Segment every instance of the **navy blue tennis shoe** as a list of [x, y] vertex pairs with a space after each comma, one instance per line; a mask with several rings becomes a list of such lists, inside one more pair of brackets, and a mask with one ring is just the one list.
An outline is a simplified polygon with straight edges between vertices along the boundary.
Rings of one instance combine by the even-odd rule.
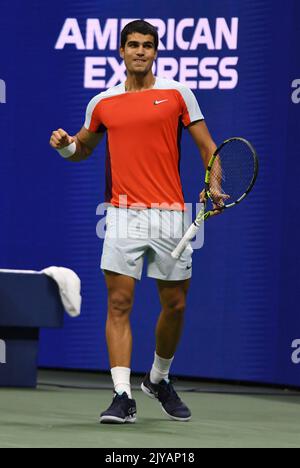
[[104, 412], [100, 416], [100, 423], [114, 424], [135, 423], [136, 421], [136, 404], [135, 400], [129, 398], [126, 392], [121, 395], [115, 393], [111, 406]]
[[179, 397], [174, 388], [171, 382], [167, 383], [164, 379], [158, 384], [152, 384], [150, 380], [150, 374], [147, 374], [141, 386], [142, 391], [150, 398], [157, 399], [160, 403], [163, 411], [167, 416], [173, 420], [186, 422], [191, 419], [191, 413], [189, 409], [182, 401]]

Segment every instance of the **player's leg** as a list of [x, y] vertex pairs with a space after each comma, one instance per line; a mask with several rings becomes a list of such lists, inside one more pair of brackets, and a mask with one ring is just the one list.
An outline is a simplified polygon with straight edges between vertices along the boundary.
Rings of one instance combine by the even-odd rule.
[[158, 280], [157, 282], [162, 310], [157, 324], [156, 333], [156, 354], [162, 358], [168, 360], [174, 357], [182, 332], [184, 323], [184, 316], [186, 305], [186, 300], [190, 283], [190, 279], [180, 281], [166, 281]]
[[[148, 276], [157, 279], [158, 288], [162, 310], [161, 314], [158, 321], [156, 331], [156, 354], [167, 361], [173, 358], [182, 333], [184, 321], [184, 314], [186, 306], [186, 300], [190, 284], [192, 273], [192, 259], [193, 249], [189, 245], [185, 250], [179, 259], [174, 261], [171, 255], [172, 249], [177, 243], [177, 237], [181, 235], [189, 221], [187, 213], [177, 212], [161, 211], [159, 214], [159, 236], [151, 239], [151, 250], [148, 256]], [[152, 218], [157, 222], [158, 216]]]
[[108, 309], [106, 327], [106, 336], [109, 355], [111, 368], [118, 366], [125, 367], [130, 367], [132, 347], [132, 337], [130, 321], [130, 316], [133, 305], [134, 295], [136, 280], [131, 277], [107, 271], [105, 271], [105, 278], [108, 295]]
[[130, 316], [133, 304], [136, 279], [128, 276], [107, 271], [104, 271], [106, 284], [108, 293], [108, 310], [106, 326], [106, 336], [111, 368], [111, 372], [114, 384], [115, 396], [112, 404], [110, 408], [102, 414], [100, 419], [102, 423], [114, 423], [135, 422], [136, 418], [136, 406], [131, 394], [130, 377], [131, 358], [132, 348], [132, 335], [130, 321]]
[[108, 311], [106, 327], [107, 343], [115, 392], [115, 397], [110, 408], [101, 415], [101, 422], [115, 422], [119, 423], [135, 421], [136, 405], [131, 396], [130, 377], [130, 366], [132, 346], [132, 337], [130, 323], [130, 315], [132, 307], [136, 280], [141, 279], [144, 253], [147, 248], [147, 244], [144, 240], [140, 239], [138, 225], [135, 230], [135, 223], [129, 232], [129, 228], [137, 217], [142, 218], [133, 210], [121, 209], [110, 206], [107, 211], [106, 226], [107, 227], [101, 262], [101, 270], [104, 272], [108, 294]]
[[159, 293], [162, 309], [156, 328], [156, 351], [151, 372], [147, 374], [142, 385], [142, 389], [148, 396], [158, 399], [165, 413], [174, 420], [187, 421], [192, 417], [190, 411], [178, 396], [168, 378], [170, 369], [183, 329], [187, 295], [192, 274], [192, 249], [189, 245], [178, 261], [174, 261], [170, 254], [177, 244], [183, 227], [188, 222], [185, 213], [161, 211], [159, 215], [160, 221], [160, 231], [162, 235], [151, 239], [151, 251], [148, 256], [148, 276], [157, 279]]
[[179, 397], [174, 389], [173, 384], [168, 380], [169, 373], [174, 357], [183, 329], [186, 300], [189, 287], [190, 279], [176, 282], [163, 281], [158, 280], [158, 286], [162, 309], [157, 325], [156, 332], [156, 349], [154, 361], [151, 371], [145, 378], [141, 389], [150, 397], [158, 399], [161, 405], [163, 410], [171, 419], [179, 421], [189, 421], [191, 417], [191, 412]]

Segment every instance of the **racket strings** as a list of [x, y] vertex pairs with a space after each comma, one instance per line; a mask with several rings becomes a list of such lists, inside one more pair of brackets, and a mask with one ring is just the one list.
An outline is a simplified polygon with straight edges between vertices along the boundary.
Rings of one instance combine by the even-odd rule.
[[250, 187], [255, 171], [255, 162], [254, 155], [251, 149], [245, 142], [238, 140], [231, 140], [221, 148], [217, 156], [214, 161], [210, 174], [209, 189], [211, 197], [214, 203], [219, 207], [233, 203], [239, 200]]

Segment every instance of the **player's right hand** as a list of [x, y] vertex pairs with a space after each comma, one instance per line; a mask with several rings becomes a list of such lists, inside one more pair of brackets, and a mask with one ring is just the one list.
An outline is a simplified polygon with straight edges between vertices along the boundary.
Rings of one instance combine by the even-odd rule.
[[[222, 209], [224, 206], [224, 200], [229, 200], [230, 196], [222, 192], [220, 188], [214, 189], [216, 188], [211, 187], [210, 189], [210, 193], [212, 198], [213, 204], [213, 210], [214, 210], [211, 216], [214, 216], [222, 213]], [[201, 203], [205, 203], [207, 197], [206, 192], [204, 189], [199, 195], [200, 197], [200, 201]]]
[[50, 139], [50, 146], [57, 150], [62, 149], [68, 146], [73, 142], [75, 141], [67, 132], [62, 129], [58, 129], [58, 130], [53, 132]]

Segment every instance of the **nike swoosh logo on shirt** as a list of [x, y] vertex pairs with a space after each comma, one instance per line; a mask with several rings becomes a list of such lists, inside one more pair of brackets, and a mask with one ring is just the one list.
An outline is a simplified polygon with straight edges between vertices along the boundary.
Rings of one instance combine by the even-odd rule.
[[154, 105], [158, 105], [164, 103], [164, 102], [168, 102], [168, 100], [162, 100], [160, 101], [156, 100], [155, 102], [154, 100]]

